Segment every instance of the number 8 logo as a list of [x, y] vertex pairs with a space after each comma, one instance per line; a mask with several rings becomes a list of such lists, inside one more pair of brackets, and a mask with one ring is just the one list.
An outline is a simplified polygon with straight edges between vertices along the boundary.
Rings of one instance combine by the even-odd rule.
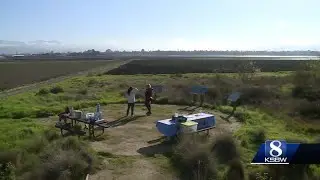
[[[270, 149], [269, 154], [273, 157], [278, 157], [282, 155], [282, 149], [280, 148], [282, 144], [280, 141], [276, 140], [275, 140], [271, 142], [270, 145], [271, 151]], [[277, 147], [275, 144], [276, 142], [278, 145]], [[276, 152], [276, 154], [273, 153]]]

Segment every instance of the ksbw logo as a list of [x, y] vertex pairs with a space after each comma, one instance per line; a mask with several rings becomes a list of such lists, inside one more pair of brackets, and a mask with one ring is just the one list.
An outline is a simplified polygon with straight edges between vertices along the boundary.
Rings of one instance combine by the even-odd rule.
[[264, 163], [267, 164], [288, 164], [286, 155], [287, 145], [285, 141], [273, 140], [271, 141], [269, 140], [265, 142], [265, 154]]

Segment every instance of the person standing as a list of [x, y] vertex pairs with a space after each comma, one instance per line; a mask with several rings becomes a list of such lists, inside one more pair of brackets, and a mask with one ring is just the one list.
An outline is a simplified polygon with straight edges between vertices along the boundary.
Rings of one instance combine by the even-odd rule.
[[127, 110], [127, 117], [129, 114], [130, 108], [131, 110], [131, 116], [135, 115], [134, 114], [135, 99], [135, 95], [138, 91], [138, 89], [137, 88], [129, 87], [125, 95], [127, 99], [128, 103]]
[[148, 110], [149, 111], [145, 114], [149, 115], [153, 114], [151, 112], [151, 103], [153, 99], [152, 97], [153, 89], [152, 89], [150, 84], [148, 84], [147, 86], [146, 84], [145, 99], [145, 105]]

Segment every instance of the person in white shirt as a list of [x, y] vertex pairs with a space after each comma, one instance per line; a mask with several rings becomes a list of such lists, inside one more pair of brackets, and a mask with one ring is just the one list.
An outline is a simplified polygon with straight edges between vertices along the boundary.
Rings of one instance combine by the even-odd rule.
[[129, 111], [131, 108], [131, 116], [135, 115], [134, 114], [135, 98], [135, 96], [138, 91], [138, 89], [137, 88], [129, 87], [125, 95], [128, 101], [127, 113], [127, 117], [129, 115]]

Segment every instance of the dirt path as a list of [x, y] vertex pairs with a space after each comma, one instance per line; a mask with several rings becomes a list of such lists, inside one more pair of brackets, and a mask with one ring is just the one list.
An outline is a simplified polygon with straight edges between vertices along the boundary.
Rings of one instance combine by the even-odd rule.
[[[157, 120], [166, 119], [175, 112], [180, 110], [182, 106], [168, 105], [153, 105], [154, 110], [152, 116], [145, 116], [145, 110], [142, 105], [137, 105], [136, 110], [136, 116], [132, 118], [120, 118], [124, 115], [125, 105], [109, 105], [104, 107], [103, 112], [111, 120], [118, 119], [113, 128], [109, 128], [101, 140], [90, 143], [97, 152], [102, 152], [111, 153], [117, 156], [127, 158], [134, 158], [133, 162], [130, 166], [121, 168], [120, 173], [118, 169], [107, 168], [111, 165], [106, 159], [106, 169], [95, 174], [90, 177], [90, 180], [117, 179], [118, 180], [137, 179], [141, 180], [148, 179], [173, 179], [174, 175], [169, 173], [165, 173], [165, 177], [161, 169], [147, 158], [146, 155], [161, 155], [163, 152], [171, 150], [168, 146], [161, 144], [159, 140], [163, 136], [156, 130], [155, 123]], [[224, 120], [219, 116], [226, 117], [227, 115], [216, 111], [210, 110], [203, 112], [208, 112], [214, 114], [216, 118], [216, 123], [217, 125], [215, 129], [211, 130], [211, 138], [221, 133], [228, 132], [232, 132], [236, 130], [240, 127], [240, 123], [231, 117], [230, 122]], [[196, 109], [194, 113], [198, 112]]]
[[14, 95], [28, 91], [30, 91], [41, 87], [47, 85], [54, 83], [56, 83], [75, 76], [85, 75], [91, 72], [105, 72], [113, 69], [127, 63], [131, 61], [132, 60], [123, 61], [125, 60], [107, 60], [114, 63], [104, 66], [106, 67], [101, 67], [88, 70], [74, 73], [75, 74], [70, 74], [65, 76], [61, 76], [56, 78], [49, 79], [49, 80], [23, 86], [8, 90], [0, 92], [0, 99], [7, 96], [11, 96]]

